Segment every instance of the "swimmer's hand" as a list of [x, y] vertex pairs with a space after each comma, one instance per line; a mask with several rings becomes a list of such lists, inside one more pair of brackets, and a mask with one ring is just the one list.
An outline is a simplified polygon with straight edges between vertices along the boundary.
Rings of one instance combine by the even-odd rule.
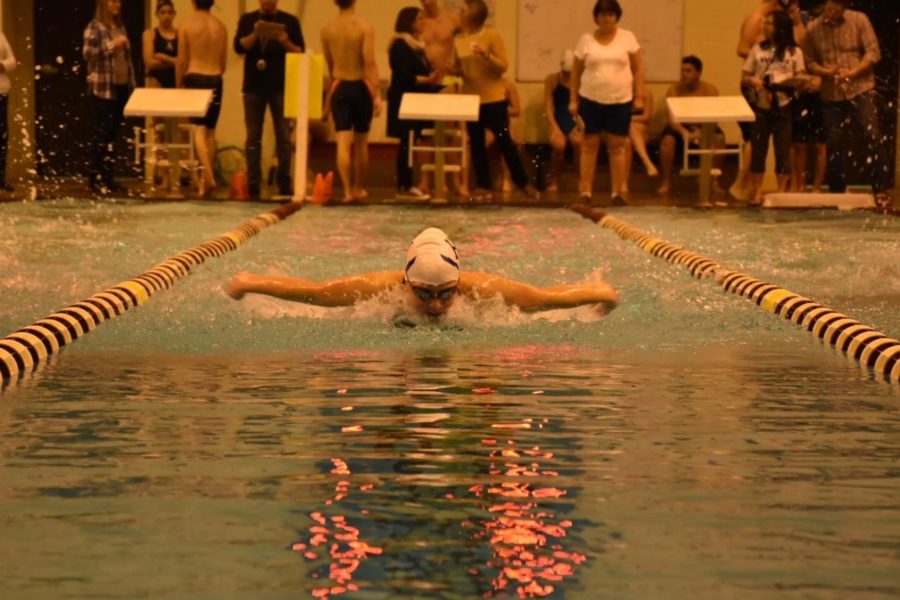
[[250, 275], [248, 272], [240, 272], [232, 277], [230, 281], [223, 288], [226, 294], [236, 300], [241, 300], [247, 292], [248, 286], [248, 282]]

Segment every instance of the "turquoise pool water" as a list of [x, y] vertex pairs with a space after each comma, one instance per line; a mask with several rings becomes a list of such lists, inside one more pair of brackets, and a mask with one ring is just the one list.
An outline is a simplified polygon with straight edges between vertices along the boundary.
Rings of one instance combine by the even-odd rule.
[[[309, 209], [272, 228], [237, 251], [206, 264], [176, 286], [77, 342], [0, 396], [0, 578], [4, 598], [293, 598], [297, 597], [426, 598], [514, 597], [520, 594], [561, 598], [892, 598], [900, 594], [900, 483], [900, 392], [795, 326], [643, 252], [568, 211], [354, 209]], [[4, 334], [144, 270], [261, 212], [260, 205], [56, 203], [4, 206], [0, 216], [0, 329]], [[656, 209], [615, 213], [642, 230], [817, 300], [895, 337], [900, 334], [897, 219], [864, 214], [715, 212]], [[329, 277], [358, 271], [399, 268], [408, 239], [428, 224], [444, 227], [460, 248], [465, 268], [488, 270], [544, 285], [602, 275], [622, 291], [623, 306], [602, 320], [583, 310], [534, 320], [490, 304], [457, 314], [452, 328], [395, 328], [377, 303], [346, 310], [313, 309], [258, 297], [234, 303], [220, 287], [237, 270]]]

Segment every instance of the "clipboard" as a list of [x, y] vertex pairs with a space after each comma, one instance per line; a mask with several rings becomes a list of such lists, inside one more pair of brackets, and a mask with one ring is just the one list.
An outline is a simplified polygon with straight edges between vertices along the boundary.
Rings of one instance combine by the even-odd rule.
[[285, 24], [270, 21], [260, 20], [256, 28], [256, 32], [259, 37], [264, 40], [272, 39], [279, 35], [281, 32], [285, 31]]

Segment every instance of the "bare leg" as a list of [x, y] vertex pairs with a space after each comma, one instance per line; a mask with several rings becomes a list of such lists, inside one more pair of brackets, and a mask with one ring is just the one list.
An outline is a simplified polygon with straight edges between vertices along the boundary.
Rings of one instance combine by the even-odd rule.
[[198, 189], [200, 196], [206, 197], [212, 192], [215, 187], [215, 179], [213, 173], [213, 158], [215, 151], [215, 143], [214, 132], [210, 133], [207, 127], [198, 125], [195, 129], [195, 143], [198, 157], [201, 167], [201, 174]]
[[353, 142], [353, 133], [349, 131], [336, 132], [336, 140], [337, 154], [336, 158], [338, 171], [344, 191], [344, 201], [352, 200], [351, 160], [351, 153]]
[[660, 142], [660, 157], [661, 183], [657, 191], [662, 195], [667, 195], [670, 190], [671, 180], [675, 157], [676, 141], [672, 135], [665, 135]]
[[764, 173], [749, 173], [748, 177], [750, 184], [750, 203], [757, 205], [761, 205], [763, 201], [762, 190], [762, 185]]
[[816, 143], [814, 147], [815, 155], [815, 164], [813, 176], [813, 191], [817, 193], [821, 192], [821, 187], [825, 179], [827, 166], [827, 146], [823, 143]]
[[[632, 122], [630, 129], [629, 135], [633, 152], [636, 152], [640, 158], [649, 176], [654, 177], [658, 175], [657, 169], [650, 158], [646, 145], [647, 139], [647, 127], [645, 124]], [[630, 164], [631, 158], [630, 154], [632, 150], [630, 150], [628, 159]]]
[[355, 183], [352, 194], [354, 199], [364, 199], [368, 197], [368, 193], [365, 188], [365, 183], [369, 160], [368, 137], [368, 133], [358, 133], [353, 135], [354, 156], [353, 161]]
[[600, 134], [586, 134], [582, 143], [581, 160], [579, 167], [579, 182], [578, 187], [580, 195], [589, 197], [592, 195], [593, 183], [600, 143]]
[[547, 192], [556, 192], [559, 188], [559, 182], [565, 156], [566, 140], [561, 131], [554, 129], [551, 133], [549, 142], [551, 146], [550, 173], [547, 186]]
[[607, 134], [606, 140], [610, 166], [612, 195], [621, 194], [627, 185], [627, 171], [626, 160], [628, 141], [628, 137]]
[[739, 172], [734, 183], [728, 191], [735, 199], [744, 200], [748, 199], [748, 188], [752, 188], [753, 182], [749, 169], [751, 154], [751, 143], [745, 142], [742, 149], [743, 157], [743, 167]]

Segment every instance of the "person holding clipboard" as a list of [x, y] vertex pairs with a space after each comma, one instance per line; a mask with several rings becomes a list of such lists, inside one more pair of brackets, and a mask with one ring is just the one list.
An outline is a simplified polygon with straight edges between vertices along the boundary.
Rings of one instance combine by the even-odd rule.
[[291, 52], [305, 52], [305, 44], [300, 23], [296, 17], [277, 8], [278, 0], [259, 0], [259, 10], [244, 14], [240, 19], [234, 41], [234, 50], [244, 57], [243, 97], [246, 133], [246, 152], [249, 194], [251, 198], [260, 198], [262, 177], [261, 160], [263, 126], [267, 106], [271, 114], [276, 138], [278, 195], [292, 196], [292, 182], [290, 172], [292, 147], [288, 123], [284, 115], [284, 88], [286, 53]]

